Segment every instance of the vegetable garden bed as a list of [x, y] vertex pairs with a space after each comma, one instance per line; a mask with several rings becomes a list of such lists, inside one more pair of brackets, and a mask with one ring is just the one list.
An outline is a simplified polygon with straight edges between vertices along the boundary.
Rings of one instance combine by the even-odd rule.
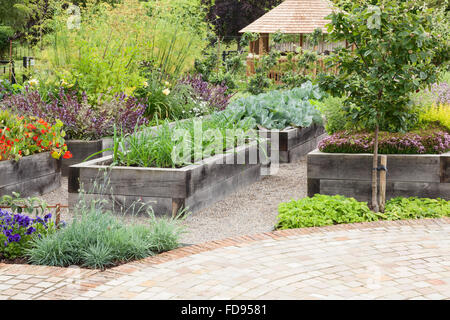
[[[304, 128], [288, 128], [277, 132], [278, 134], [278, 145], [275, 141], [271, 149], [272, 153], [272, 162], [278, 160], [280, 163], [291, 163], [306, 155], [313, 150], [317, 148], [318, 143], [327, 135], [322, 125], [312, 124], [311, 126]], [[275, 131], [266, 131], [258, 130], [261, 137], [268, 138], [273, 137]], [[278, 159], [276, 158], [275, 154], [278, 154]]]
[[[111, 146], [112, 142], [112, 138], [105, 138], [91, 141], [79, 140], [67, 140], [66, 143], [69, 150], [71, 150], [73, 157], [69, 159], [63, 159], [62, 163], [61, 172], [62, 176], [68, 176], [69, 172], [69, 167], [72, 165], [77, 164], [82, 162], [91, 155], [107, 148]], [[93, 156], [92, 159], [100, 158], [102, 155], [100, 152], [100, 154]]]
[[[342, 195], [355, 198], [360, 201], [369, 201], [371, 197], [371, 173], [373, 154], [327, 153], [314, 149], [307, 157], [307, 168], [308, 196], [312, 196], [317, 193], [328, 195]], [[387, 154], [386, 200], [399, 196], [406, 197], [421, 197], [450, 199], [450, 151], [442, 154]]]
[[[77, 201], [80, 186], [82, 186], [88, 198], [113, 198], [114, 208], [116, 212], [127, 209], [134, 203], [139, 200], [151, 206], [157, 215], [175, 215], [181, 208], [187, 208], [192, 212], [197, 211], [225, 197], [235, 191], [261, 179], [261, 165], [264, 161], [264, 153], [258, 148], [258, 143], [256, 141], [237, 147], [234, 151], [216, 155], [205, 159], [197, 163], [179, 168], [138, 167], [110, 166], [112, 162], [112, 155], [71, 166], [69, 177], [69, 207], [73, 208]], [[101, 184], [107, 178], [112, 192], [102, 192], [93, 188], [95, 182]], [[144, 212], [146, 208], [137, 206], [131, 210], [135, 213]], [[104, 170], [109, 170], [105, 177]]]
[[61, 161], [53, 158], [49, 152], [44, 152], [21, 158], [19, 161], [9, 160], [0, 162], [0, 196], [13, 194], [11, 192], [17, 192], [24, 197], [39, 195], [51, 192], [57, 189], [61, 186]]

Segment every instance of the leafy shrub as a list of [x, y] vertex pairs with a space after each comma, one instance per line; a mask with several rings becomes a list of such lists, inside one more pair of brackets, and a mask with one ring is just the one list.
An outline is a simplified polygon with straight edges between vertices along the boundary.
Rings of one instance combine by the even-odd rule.
[[154, 215], [150, 216], [149, 225], [132, 224], [126, 225], [104, 208], [102, 202], [94, 200], [87, 202], [82, 197], [76, 209], [76, 214], [73, 221], [65, 227], [50, 235], [35, 240], [32, 247], [26, 251], [30, 264], [57, 266], [80, 265], [85, 267], [102, 269], [123, 262], [144, 258], [158, 252], [174, 249], [179, 246], [179, 236], [184, 231], [178, 220], [174, 219], [157, 220]]
[[205, 103], [212, 110], [222, 110], [226, 108], [232, 95], [227, 94], [228, 87], [225, 85], [214, 85], [207, 82], [202, 79], [202, 75], [190, 76], [192, 75], [187, 75], [178, 82], [190, 86], [193, 90], [194, 98], [199, 101]]
[[366, 221], [374, 221], [378, 220], [377, 215], [370, 210], [365, 202], [359, 202], [352, 198], [348, 198], [339, 195], [331, 196], [317, 194], [310, 198], [304, 198], [297, 201], [293, 200], [289, 202], [280, 204], [278, 208], [279, 213], [278, 218], [277, 228], [281, 229], [285, 229], [305, 227], [313, 227], [345, 223], [361, 222]]
[[14, 35], [14, 31], [9, 27], [0, 25], [0, 57], [4, 56], [3, 55], [3, 53], [7, 52], [7, 50], [9, 47], [9, 39]]
[[1, 80], [0, 78], [0, 101], [5, 97], [12, 94], [16, 94], [22, 92], [23, 88], [22, 86], [16, 83], [17, 84], [13, 84], [11, 83], [7, 80]]
[[139, 68], [142, 61], [150, 61], [164, 73], [176, 78], [192, 64], [194, 59], [199, 56], [204, 43], [203, 39], [208, 24], [200, 19], [205, 15], [201, 10], [196, 10], [199, 4], [191, 1], [191, 7], [184, 14], [179, 6], [187, 1], [179, 0], [142, 2], [137, 0], [125, 0], [110, 6], [101, 1], [93, 1], [82, 7], [80, 28], [67, 28], [68, 15], [63, 10], [57, 9], [48, 27], [51, 31], [43, 38], [44, 49], [39, 52], [37, 57], [41, 64], [35, 68], [35, 77], [40, 80], [40, 93], [50, 92], [57, 93], [61, 80], [73, 86], [80, 94], [84, 91], [90, 104], [96, 104], [99, 99], [103, 102], [123, 92], [130, 96], [133, 91], [141, 86], [144, 79], [141, 77]]
[[431, 125], [436, 125], [445, 128], [450, 134], [450, 102], [447, 104], [437, 105], [432, 105], [427, 107], [420, 113], [419, 118], [419, 122], [418, 126], [423, 128], [427, 128]]
[[37, 119], [33, 117], [18, 116], [11, 114], [7, 111], [0, 111], [0, 160], [19, 160], [22, 156], [26, 156], [42, 152], [50, 151], [54, 158], [58, 159], [62, 156], [67, 159], [72, 157], [71, 153], [67, 149], [64, 139], [65, 133], [62, 129], [63, 123], [58, 120], [52, 125], [41, 119]]
[[270, 87], [271, 83], [272, 83], [265, 73], [256, 73], [256, 74], [250, 77], [248, 81], [247, 91], [253, 95], [257, 95], [263, 93], [266, 89]]
[[385, 214], [380, 214], [384, 219], [391, 220], [409, 219], [426, 218], [436, 218], [444, 216], [450, 216], [450, 202], [439, 198], [435, 199], [411, 197], [407, 198], [397, 197], [386, 202]]
[[0, 209], [0, 259], [4, 258], [7, 259], [23, 258], [27, 249], [31, 247], [34, 239], [37, 237], [42, 238], [55, 231], [54, 224], [51, 220], [51, 214], [44, 215], [44, 218], [39, 217], [33, 218], [23, 214], [15, 213]]
[[254, 96], [245, 97], [232, 102], [224, 112], [227, 115], [235, 119], [251, 119], [254, 123], [268, 129], [283, 129], [289, 126], [302, 127], [308, 127], [313, 123], [322, 124], [322, 119], [319, 111], [309, 99], [319, 99], [323, 96], [319, 89], [310, 82], [303, 84], [300, 88], [284, 91], [280, 90], [276, 90]]
[[325, 98], [321, 101], [316, 104], [318, 108], [325, 117], [325, 128], [328, 134], [332, 134], [336, 132], [341, 131], [348, 129], [350, 122], [346, 113], [343, 107], [343, 98], [329, 96]]
[[137, 89], [134, 93], [137, 98], [145, 104], [145, 111], [144, 115], [148, 118], [167, 119], [172, 120], [188, 118], [194, 116], [200, 116], [210, 112], [206, 106], [202, 107], [201, 103], [194, 98], [194, 89], [189, 85], [180, 82], [172, 84], [164, 78], [166, 77], [154, 70], [148, 70], [144, 72], [146, 80], [143, 87]]
[[8, 96], [4, 100], [0, 102], [0, 108], [12, 110], [18, 114], [22, 114], [39, 117], [49, 121], [61, 120], [67, 135], [67, 139], [81, 139], [86, 140], [93, 139], [97, 139], [113, 134], [114, 123], [125, 132], [129, 132], [133, 130], [136, 125], [144, 124], [148, 121], [142, 116], [145, 110], [145, 106], [139, 103], [136, 98], [126, 96], [125, 94], [118, 94], [113, 97], [99, 106], [95, 107], [89, 104], [86, 96], [84, 94], [80, 103], [76, 91], [60, 87], [59, 91], [57, 95], [50, 94], [49, 98], [50, 102], [46, 102], [37, 90], [32, 90], [28, 88], [22, 93]]
[[227, 88], [227, 93], [229, 93], [233, 90], [237, 88], [236, 80], [236, 76], [229, 72], [224, 72], [226, 71], [219, 70], [219, 72], [215, 72], [211, 73], [207, 81], [214, 85], [219, 86], [226, 86]]
[[278, 210], [278, 222], [276, 226], [279, 229], [286, 229], [306, 227], [314, 227], [345, 223], [350, 223], [383, 220], [415, 219], [422, 218], [434, 218], [446, 216], [450, 216], [450, 202], [442, 199], [435, 199], [419, 198], [415, 197], [407, 198], [398, 197], [387, 201], [384, 213], [373, 213], [368, 207], [366, 202], [359, 202], [352, 198], [348, 198], [340, 195], [332, 196], [317, 194], [310, 198], [309, 197], [280, 204]]
[[[382, 154], [437, 154], [444, 153], [450, 150], [450, 134], [440, 130], [430, 129], [424, 131], [404, 133], [398, 133], [380, 132], [379, 137], [379, 142], [378, 151]], [[319, 150], [323, 152], [336, 153], [373, 153], [374, 133], [355, 133], [344, 131], [338, 132], [322, 140], [318, 146]]]

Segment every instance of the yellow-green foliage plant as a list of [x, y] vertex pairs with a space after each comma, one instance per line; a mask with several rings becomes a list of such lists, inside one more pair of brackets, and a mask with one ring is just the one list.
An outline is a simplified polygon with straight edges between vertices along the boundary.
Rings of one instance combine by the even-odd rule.
[[[200, 52], [204, 45], [202, 32], [197, 29], [204, 28], [206, 33], [207, 25], [198, 26], [197, 22], [192, 25], [187, 19], [179, 24], [175, 22], [183, 17], [177, 17], [177, 13], [168, 9], [169, 4], [182, 0], [153, 1], [152, 5], [136, 0], [125, 0], [113, 6], [95, 1], [88, 1], [85, 7], [81, 7], [79, 26], [73, 15], [74, 11], [65, 11], [61, 9], [56, 13], [51, 25], [52, 30], [44, 39], [45, 48], [39, 53], [35, 77], [39, 80], [41, 92], [56, 92], [60, 86], [77, 88], [79, 92], [86, 92], [90, 102], [99, 104], [114, 95], [123, 92], [129, 95], [138, 87], [143, 86], [145, 79], [141, 76], [139, 67], [144, 62], [150, 62], [170, 76], [177, 77]], [[151, 8], [157, 2], [162, 4], [156, 11]], [[73, 28], [69, 28], [68, 21], [72, 21]], [[190, 32], [195, 28], [198, 32]], [[159, 15], [160, 10], [165, 15]]]
[[450, 104], [442, 104], [440, 105], [431, 105], [427, 107], [420, 113], [419, 118], [419, 122], [422, 127], [427, 127], [431, 123], [439, 126], [447, 130], [450, 134]]

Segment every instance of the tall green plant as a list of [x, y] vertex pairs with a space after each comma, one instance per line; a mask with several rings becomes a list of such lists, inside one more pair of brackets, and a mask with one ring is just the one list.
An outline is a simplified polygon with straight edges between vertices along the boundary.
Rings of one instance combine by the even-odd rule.
[[339, 66], [340, 73], [336, 76], [322, 76], [320, 81], [322, 85], [340, 96], [345, 96], [344, 104], [355, 120], [363, 120], [374, 123], [375, 133], [372, 184], [372, 208], [376, 211], [380, 210], [377, 198], [378, 134], [381, 121], [388, 121], [395, 126], [405, 118], [409, 93], [420, 89], [436, 81], [441, 66], [449, 57], [448, 39], [442, 39], [442, 35], [436, 32], [433, 24], [439, 22], [433, 19], [433, 11], [417, 7], [409, 1], [376, 0], [372, 5], [365, 3], [352, 6], [348, 12], [336, 11], [329, 16], [332, 22], [328, 26], [328, 31], [332, 39], [338, 41], [345, 40], [356, 48], [354, 52], [343, 47], [330, 57], [331, 66]]

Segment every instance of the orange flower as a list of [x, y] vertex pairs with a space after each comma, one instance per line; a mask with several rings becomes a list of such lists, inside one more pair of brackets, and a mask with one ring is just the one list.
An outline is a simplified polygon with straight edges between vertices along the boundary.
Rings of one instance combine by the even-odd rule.
[[69, 159], [73, 157], [73, 156], [70, 151], [66, 151], [63, 156], [64, 159]]

